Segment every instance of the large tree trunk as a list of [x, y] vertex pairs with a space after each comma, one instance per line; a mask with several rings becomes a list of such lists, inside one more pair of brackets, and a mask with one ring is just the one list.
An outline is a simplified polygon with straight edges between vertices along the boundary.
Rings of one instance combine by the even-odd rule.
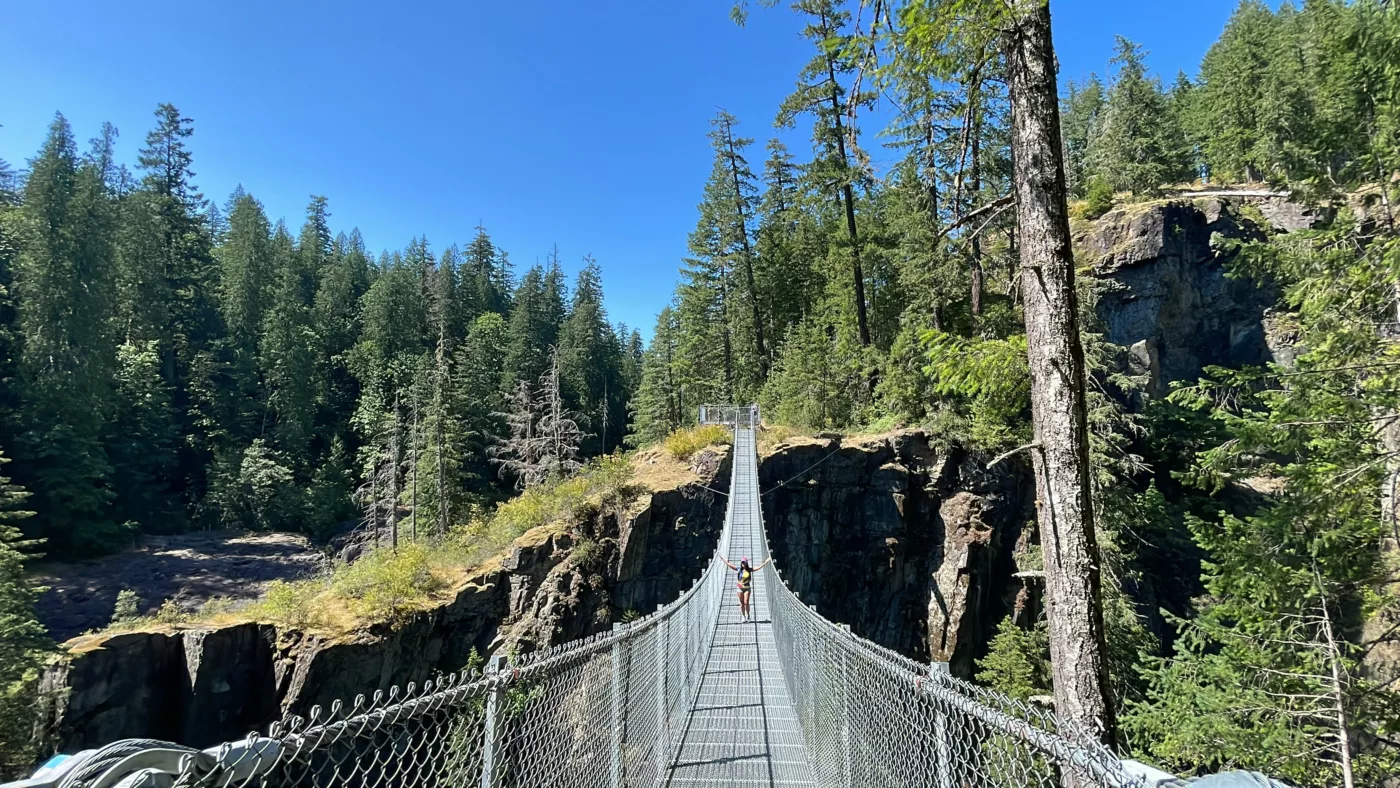
[[[956, 210], [962, 215], [963, 163], [968, 163], [968, 179], [967, 200], [970, 212], [977, 210], [981, 186], [981, 179], [979, 166], [981, 125], [980, 120], [980, 95], [981, 65], [973, 68], [968, 84], [967, 105], [964, 121], [962, 151], [960, 157], [957, 188], [959, 200]], [[972, 317], [977, 318], [982, 314], [984, 286], [984, 273], [980, 240], [980, 234], [974, 233], [970, 240], [971, 251], [970, 272], [971, 296], [970, 305]]]
[[725, 284], [728, 274], [721, 269], [721, 273], [719, 278], [720, 296], [720, 307], [722, 326], [723, 356], [724, 360], [723, 371], [726, 403], [735, 401], [733, 351], [731, 335], [728, 292]]
[[1020, 239], [1020, 257], [1035, 436], [1040, 449], [1034, 452], [1039, 527], [1045, 566], [1054, 691], [1058, 713], [1108, 745], [1116, 740], [1116, 721], [1110, 697], [1101, 598], [1101, 582], [1091, 496], [1084, 357], [1080, 341], [1060, 133], [1055, 64], [1048, 0], [1020, 0], [1006, 43], [1012, 113], [1012, 144]]
[[[973, 234], [971, 241], [971, 312], [974, 317], [981, 317], [984, 291], [984, 273], [980, 240], [980, 234]], [[980, 149], [980, 114], [975, 107], [972, 112], [974, 120], [970, 145], [970, 191], [975, 206], [981, 190], [981, 181], [979, 165]], [[969, 100], [976, 100], [980, 98], [975, 91]]]
[[843, 194], [848, 234], [852, 247], [852, 260], [853, 286], [856, 305], [859, 336], [862, 346], [868, 346], [872, 343], [868, 322], [863, 273], [854, 206], [853, 187], [848, 183], [843, 186]]
[[748, 233], [748, 218], [744, 209], [744, 199], [737, 164], [737, 155], [731, 126], [726, 121], [725, 134], [735, 199], [735, 205], [739, 226], [747, 286], [755, 332], [755, 342], [760, 374], [760, 382], [766, 381], [768, 373], [768, 361], [762, 316], [756, 284], [752, 251]]
[[[828, 54], [827, 61], [829, 82], [831, 90], [830, 99], [839, 158], [844, 182], [840, 193], [844, 206], [848, 237], [852, 248], [852, 265], [853, 285], [859, 338], [862, 346], [867, 347], [871, 344], [871, 335], [869, 330], [863, 271], [854, 204], [853, 187], [851, 183], [849, 160], [845, 144], [845, 130], [841, 119], [842, 111], [839, 95], [839, 84], [836, 77], [834, 56]], [[820, 17], [823, 28], [828, 28], [828, 20], [824, 12]]]

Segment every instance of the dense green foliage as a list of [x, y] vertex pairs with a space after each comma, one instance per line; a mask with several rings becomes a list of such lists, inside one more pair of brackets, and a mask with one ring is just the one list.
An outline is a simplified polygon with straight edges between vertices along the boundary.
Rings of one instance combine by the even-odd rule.
[[[1147, 397], [1094, 330], [1095, 285], [1081, 283], [1081, 319], [1090, 374], [1089, 414], [1113, 694], [1124, 709], [1126, 746], [1178, 772], [1254, 767], [1302, 785], [1374, 784], [1397, 771], [1400, 702], [1367, 661], [1374, 651], [1397, 648], [1395, 478], [1400, 467], [1395, 332], [1400, 306], [1395, 203], [1400, 150], [1400, 9], [1382, 0], [1309, 0], [1300, 7], [1243, 0], [1193, 78], [1183, 74], [1164, 85], [1141, 47], [1121, 38], [1105, 79], [1070, 82], [1061, 98], [1061, 131], [1074, 217], [1088, 220], [1195, 180], [1215, 187], [1262, 181], [1306, 199], [1345, 205], [1328, 228], [1247, 244], [1231, 273], [1276, 283], [1283, 295], [1274, 319], [1294, 324], [1299, 356], [1287, 367], [1208, 371], [1209, 378], [1160, 401]], [[684, 285], [645, 359], [637, 427], [651, 438], [685, 422], [697, 397], [758, 397], [771, 421], [814, 427], [855, 428], [897, 422], [929, 426], [937, 437], [998, 454], [1030, 440], [1029, 385], [1015, 265], [1017, 230], [1007, 211], [1009, 142], [1003, 67], [993, 37], [1012, 5], [989, 0], [863, 4], [859, 15], [837, 3], [793, 2], [819, 52], [778, 121], [812, 120], [813, 155], [799, 163], [775, 142], [762, 176], [743, 171], [738, 193], [759, 196], [751, 233], [759, 315], [728, 309], [729, 344], [696, 333], [697, 290]], [[981, 663], [980, 679], [1021, 699], [1051, 693], [1045, 622], [1024, 616], [1002, 624]], [[881, 140], [903, 156], [883, 174], [871, 168], [857, 121], [873, 87], [892, 100], [897, 116]], [[709, 292], [746, 299], [733, 244], [708, 247]], [[701, 232], [735, 200], [736, 188], [713, 178], [701, 205]], [[750, 325], [767, 330], [766, 379], [738, 380], [755, 369]], [[865, 276], [864, 326], [852, 300], [851, 262], [858, 258]], [[839, 189], [854, 187], [854, 233], [847, 223]], [[1034, 548], [1020, 560], [1031, 574], [1040, 569]]]
[[505, 392], [523, 381], [536, 385], [552, 346], [562, 358], [562, 404], [583, 414], [584, 458], [618, 446], [626, 433], [626, 406], [640, 376], [641, 341], [636, 333], [606, 320], [599, 267], [588, 259], [570, 293], [556, 255], [515, 282], [506, 256], [480, 227], [465, 251], [452, 245], [435, 254], [425, 238], [372, 260], [357, 233], [334, 234], [327, 199], [314, 196], [298, 233], [268, 219], [257, 199], [239, 189], [219, 211], [194, 187], [191, 120], [164, 104], [131, 173], [114, 164], [116, 131], [108, 125], [86, 155], [79, 153], [66, 119], [58, 115], [43, 148], [19, 176], [4, 168], [5, 199], [0, 202], [0, 373], [5, 379], [0, 438], [16, 457], [13, 476], [33, 494], [26, 536], [44, 539], [51, 555], [72, 556], [120, 548], [136, 534], [209, 526], [299, 530], [320, 536], [357, 517], [357, 512], [409, 507], [412, 528], [446, 530], [511, 487], [486, 452], [507, 431], [498, 416]]
[[[1367, 650], [1386, 644], [1400, 598], [1387, 590], [1396, 569], [1393, 486], [1400, 443], [1393, 437], [1400, 411], [1400, 380], [1393, 332], [1400, 267], [1400, 237], [1384, 218], [1360, 220], [1346, 211], [1328, 230], [1291, 235], [1247, 248], [1241, 269], [1282, 281], [1303, 352], [1293, 365], [1241, 371], [1216, 370], [1198, 385], [1180, 389], [1172, 399], [1182, 407], [1211, 419], [1227, 439], [1201, 453], [1192, 483], [1219, 489], [1265, 479], [1277, 489], [1267, 504], [1244, 516], [1227, 511], [1209, 519], [1190, 517], [1191, 533], [1208, 557], [1203, 576], [1207, 593], [1193, 619], [1183, 622], [1175, 656], [1149, 671], [1150, 701], [1137, 705], [1130, 720], [1152, 753], [1176, 763], [1206, 765], [1240, 764], [1275, 773], [1299, 784], [1336, 784], [1345, 757], [1361, 784], [1373, 784], [1400, 766], [1400, 752], [1388, 745], [1400, 730], [1400, 695], [1381, 686], [1362, 665]], [[1323, 771], [1297, 753], [1326, 754]]]
[[[37, 683], [40, 660], [46, 639], [45, 630], [35, 618], [33, 608], [40, 590], [25, 583], [23, 575], [27, 552], [35, 545], [23, 540], [18, 525], [33, 514], [25, 508], [28, 493], [0, 474], [0, 775], [11, 774], [30, 765], [34, 756], [29, 746], [34, 726], [33, 687]], [[0, 453], [0, 470], [11, 461]]]

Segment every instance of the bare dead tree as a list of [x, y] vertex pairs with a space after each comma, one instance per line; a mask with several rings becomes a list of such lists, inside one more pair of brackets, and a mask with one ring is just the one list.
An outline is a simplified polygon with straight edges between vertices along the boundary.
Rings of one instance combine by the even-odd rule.
[[514, 476], [516, 489], [526, 489], [542, 482], [546, 477], [540, 462], [543, 445], [537, 430], [539, 407], [535, 394], [527, 381], [521, 380], [507, 397], [507, 411], [494, 414], [506, 422], [509, 432], [509, 437], [499, 439], [487, 450], [490, 461], [498, 465], [501, 478]]
[[566, 408], [563, 399], [560, 358], [557, 348], [551, 348], [551, 364], [541, 379], [541, 416], [538, 423], [538, 431], [541, 441], [540, 466], [546, 478], [565, 478], [575, 473], [583, 466], [578, 457], [581, 445], [588, 436], [577, 423], [581, 415]]

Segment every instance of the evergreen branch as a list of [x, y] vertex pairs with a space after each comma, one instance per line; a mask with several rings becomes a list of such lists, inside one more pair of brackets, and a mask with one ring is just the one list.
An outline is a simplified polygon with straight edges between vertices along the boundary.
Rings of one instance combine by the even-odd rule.
[[1037, 442], [1030, 442], [1005, 452], [993, 458], [987, 465], [988, 470], [1017, 453], [1034, 449], [1038, 450], [1043, 448], [1041, 443]]
[[992, 211], [992, 216], [985, 221], [971, 234], [967, 238], [976, 237], [993, 221], [1008, 209], [1016, 204], [1016, 199], [1014, 195], [1006, 195], [961, 217], [935, 233], [933, 240], [935, 243], [970, 222]]
[[1394, 422], [1400, 415], [1390, 413], [1379, 416], [1367, 418], [1343, 419], [1328, 419], [1304, 421], [1278, 422], [1269, 426], [1285, 428], [1316, 426], [1355, 425], [1382, 422]]

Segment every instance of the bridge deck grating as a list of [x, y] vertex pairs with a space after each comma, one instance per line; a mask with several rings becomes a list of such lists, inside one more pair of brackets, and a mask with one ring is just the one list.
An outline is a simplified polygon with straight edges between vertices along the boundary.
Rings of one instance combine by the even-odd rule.
[[[675, 787], [734, 785], [803, 788], [816, 786], [802, 735], [778, 659], [769, 606], [762, 583], [755, 576], [751, 606], [753, 621], [743, 623], [732, 583], [722, 605], [718, 625], [694, 708], [690, 713], [667, 784]], [[736, 439], [729, 560], [733, 563], [746, 556], [757, 564], [766, 558], [760, 512], [752, 429], [740, 429]]]

